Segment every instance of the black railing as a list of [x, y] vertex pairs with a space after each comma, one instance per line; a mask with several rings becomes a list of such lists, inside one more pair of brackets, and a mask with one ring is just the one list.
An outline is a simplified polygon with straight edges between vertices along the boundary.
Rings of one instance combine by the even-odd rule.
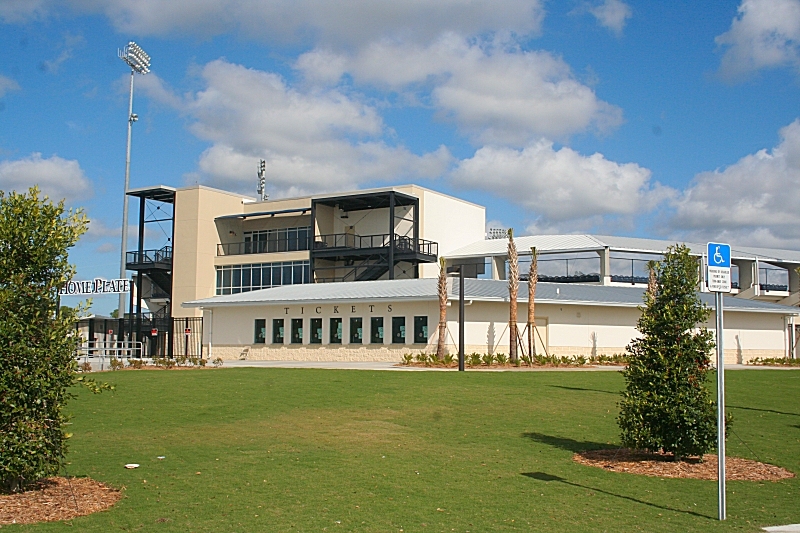
[[298, 236], [289, 236], [276, 239], [251, 241], [223, 244], [217, 244], [217, 256], [253, 254], [294, 251], [305, 251], [310, 249], [310, 238]]
[[759, 288], [764, 291], [775, 291], [786, 292], [789, 290], [788, 285], [775, 284], [761, 283]]
[[172, 247], [166, 246], [157, 250], [145, 250], [141, 252], [137, 251], [127, 252], [126, 257], [126, 261], [128, 265], [171, 265], [172, 261]]
[[[391, 244], [391, 234], [364, 235], [364, 236], [351, 233], [340, 233], [336, 234], [319, 235], [315, 237], [314, 250], [354, 249], [356, 250], [367, 249], [390, 248]], [[394, 235], [394, 247], [397, 252], [417, 253], [434, 256], [438, 255], [438, 243], [421, 239], [420, 238], [415, 248], [413, 237]]]

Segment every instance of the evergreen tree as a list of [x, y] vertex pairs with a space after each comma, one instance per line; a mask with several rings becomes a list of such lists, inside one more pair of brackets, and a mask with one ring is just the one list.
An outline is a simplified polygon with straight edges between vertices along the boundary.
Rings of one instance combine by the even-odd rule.
[[703, 326], [711, 311], [701, 303], [696, 291], [698, 280], [697, 263], [686, 246], [676, 245], [668, 248], [662, 262], [650, 264], [651, 276], [637, 328], [642, 336], [634, 339], [628, 347], [629, 363], [625, 371], [626, 389], [621, 396], [619, 422], [622, 444], [631, 448], [672, 453], [678, 459], [688, 456], [702, 456], [716, 445], [716, 404], [706, 386], [710, 369], [710, 353], [714, 347], [711, 333]]

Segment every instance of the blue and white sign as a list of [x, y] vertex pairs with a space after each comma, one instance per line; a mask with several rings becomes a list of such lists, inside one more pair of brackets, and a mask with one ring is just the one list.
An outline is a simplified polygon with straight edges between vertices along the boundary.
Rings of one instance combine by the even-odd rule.
[[708, 268], [707, 285], [710, 292], [722, 292], [727, 293], [731, 292], [731, 250], [729, 244], [717, 243], [708, 243], [707, 248], [707, 254]]

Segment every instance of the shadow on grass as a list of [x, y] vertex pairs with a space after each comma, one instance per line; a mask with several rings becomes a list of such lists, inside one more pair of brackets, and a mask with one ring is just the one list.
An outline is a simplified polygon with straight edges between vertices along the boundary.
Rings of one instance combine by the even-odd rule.
[[786, 412], [769, 409], [761, 409], [757, 408], [747, 407], [732, 405], [727, 405], [728, 408], [740, 409], [745, 410], [761, 412], [791, 416], [796, 416], [800, 417], [800, 413], [796, 413]]
[[588, 441], [580, 441], [562, 437], [558, 437], [535, 432], [527, 432], [522, 434], [523, 437], [534, 441], [575, 453], [589, 450], [611, 448], [616, 447], [608, 443], [604, 443]]
[[578, 387], [574, 387], [559, 385], [547, 385], [550, 387], [557, 388], [574, 391], [582, 391], [597, 392], [616, 395], [620, 395], [620, 391], [616, 391], [616, 392], [598, 389], [584, 388]]
[[631, 497], [582, 484], [569, 481], [564, 478], [542, 472], [525, 472], [520, 475], [539, 481], [546, 482], [558, 482], [575, 487], [593, 491], [608, 495], [613, 497], [648, 506], [663, 510], [686, 514], [708, 519], [714, 519], [714, 517], [687, 510], [683, 510], [661, 505]]

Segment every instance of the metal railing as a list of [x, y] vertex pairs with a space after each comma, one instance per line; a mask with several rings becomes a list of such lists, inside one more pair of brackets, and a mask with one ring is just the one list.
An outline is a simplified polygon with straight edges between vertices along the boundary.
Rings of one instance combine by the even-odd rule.
[[310, 249], [310, 237], [289, 236], [276, 239], [247, 241], [234, 243], [220, 244], [217, 245], [217, 256], [253, 254], [294, 251], [305, 251]]
[[140, 253], [139, 251], [131, 251], [126, 253], [126, 262], [130, 265], [141, 265], [154, 264], [171, 265], [172, 261], [172, 247], [166, 246], [157, 250], [145, 250]]
[[76, 358], [81, 359], [85, 362], [89, 359], [96, 357], [104, 358], [108, 357], [125, 358], [140, 358], [142, 355], [142, 341], [87, 341], [78, 346], [76, 353]]
[[[370, 249], [387, 248], [391, 246], [391, 234], [360, 235], [352, 233], [333, 234], [319, 235], [315, 237], [314, 250], [333, 249]], [[420, 238], [415, 248], [413, 238], [394, 234], [394, 249], [399, 252], [420, 253], [426, 255], [438, 256], [438, 243]]]

